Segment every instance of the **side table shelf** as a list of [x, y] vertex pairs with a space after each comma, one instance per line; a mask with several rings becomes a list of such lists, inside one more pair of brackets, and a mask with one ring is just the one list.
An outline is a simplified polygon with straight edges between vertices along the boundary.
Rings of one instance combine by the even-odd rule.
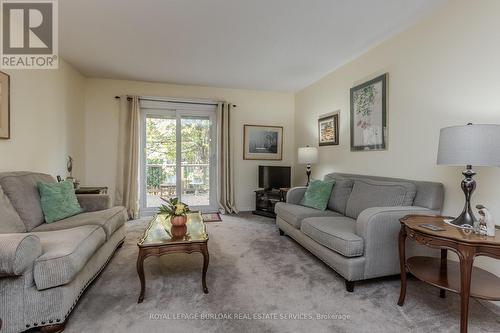
[[[410, 273], [420, 280], [442, 289], [456, 293], [460, 293], [460, 267], [458, 262], [447, 260], [444, 268], [441, 267], [441, 260], [438, 258], [417, 256], [407, 259], [406, 266]], [[470, 292], [470, 296], [487, 300], [496, 300], [500, 299], [500, 278], [493, 274], [477, 267], [473, 267], [472, 274], [472, 280]]]

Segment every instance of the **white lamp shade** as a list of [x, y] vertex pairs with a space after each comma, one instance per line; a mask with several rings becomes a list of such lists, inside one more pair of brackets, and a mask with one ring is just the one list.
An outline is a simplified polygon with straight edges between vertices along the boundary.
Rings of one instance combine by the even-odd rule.
[[301, 164], [312, 164], [317, 163], [318, 159], [318, 149], [315, 147], [300, 147], [302, 148], [298, 148], [298, 163]]
[[443, 165], [462, 166], [470, 165], [475, 166], [500, 166], [500, 125], [479, 125], [474, 125], [454, 126], [441, 129], [440, 134], [437, 160], [437, 164]]

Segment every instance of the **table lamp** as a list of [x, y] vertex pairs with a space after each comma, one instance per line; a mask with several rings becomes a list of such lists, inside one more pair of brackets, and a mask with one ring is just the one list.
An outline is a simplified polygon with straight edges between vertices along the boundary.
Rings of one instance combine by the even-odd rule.
[[311, 147], [308, 146], [304, 147], [298, 148], [298, 160], [299, 164], [306, 164], [307, 183], [306, 186], [308, 186], [310, 181], [311, 169], [311, 164], [317, 163], [318, 159], [318, 149], [315, 147]]
[[465, 205], [461, 214], [449, 223], [461, 227], [468, 225], [473, 226], [476, 219], [471, 209], [470, 198], [476, 187], [476, 183], [473, 177], [476, 173], [472, 169], [472, 165], [477, 166], [500, 166], [500, 125], [478, 125], [470, 123], [464, 126], [454, 126], [441, 129], [440, 134], [437, 161], [437, 165], [462, 166], [466, 166], [466, 170], [462, 172], [464, 178], [460, 184], [465, 196]]

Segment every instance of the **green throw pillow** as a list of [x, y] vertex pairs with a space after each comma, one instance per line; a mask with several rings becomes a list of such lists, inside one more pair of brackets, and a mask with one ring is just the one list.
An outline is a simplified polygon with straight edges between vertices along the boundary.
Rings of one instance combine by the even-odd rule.
[[46, 223], [51, 223], [81, 213], [82, 209], [75, 194], [73, 183], [69, 181], [62, 181], [64, 182], [54, 183], [38, 182], [37, 185], [41, 200], [41, 204]]
[[321, 210], [325, 210], [328, 204], [332, 189], [335, 183], [334, 181], [330, 181], [312, 180], [307, 188], [303, 198], [300, 203], [301, 205]]

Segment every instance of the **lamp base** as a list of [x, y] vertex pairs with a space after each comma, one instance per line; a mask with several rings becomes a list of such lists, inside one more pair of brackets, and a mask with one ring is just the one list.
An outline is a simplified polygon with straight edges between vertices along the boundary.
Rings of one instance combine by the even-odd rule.
[[447, 222], [448, 223], [457, 227], [473, 227], [475, 221], [477, 221], [477, 220], [473, 214], [472, 211], [466, 210], [464, 210], [458, 217], [451, 221]]
[[470, 202], [471, 196], [474, 191], [476, 187], [476, 183], [473, 177], [476, 173], [472, 169], [472, 165], [467, 165], [467, 169], [462, 172], [464, 178], [461, 183], [461, 187], [464, 193], [465, 197], [465, 204], [462, 213], [458, 217], [448, 223], [458, 227], [463, 227], [468, 226], [473, 227], [475, 221], [477, 221], [472, 211]]
[[306, 187], [308, 187], [310, 182], [311, 169], [311, 165], [309, 164], [307, 164], [306, 168], [307, 182]]

